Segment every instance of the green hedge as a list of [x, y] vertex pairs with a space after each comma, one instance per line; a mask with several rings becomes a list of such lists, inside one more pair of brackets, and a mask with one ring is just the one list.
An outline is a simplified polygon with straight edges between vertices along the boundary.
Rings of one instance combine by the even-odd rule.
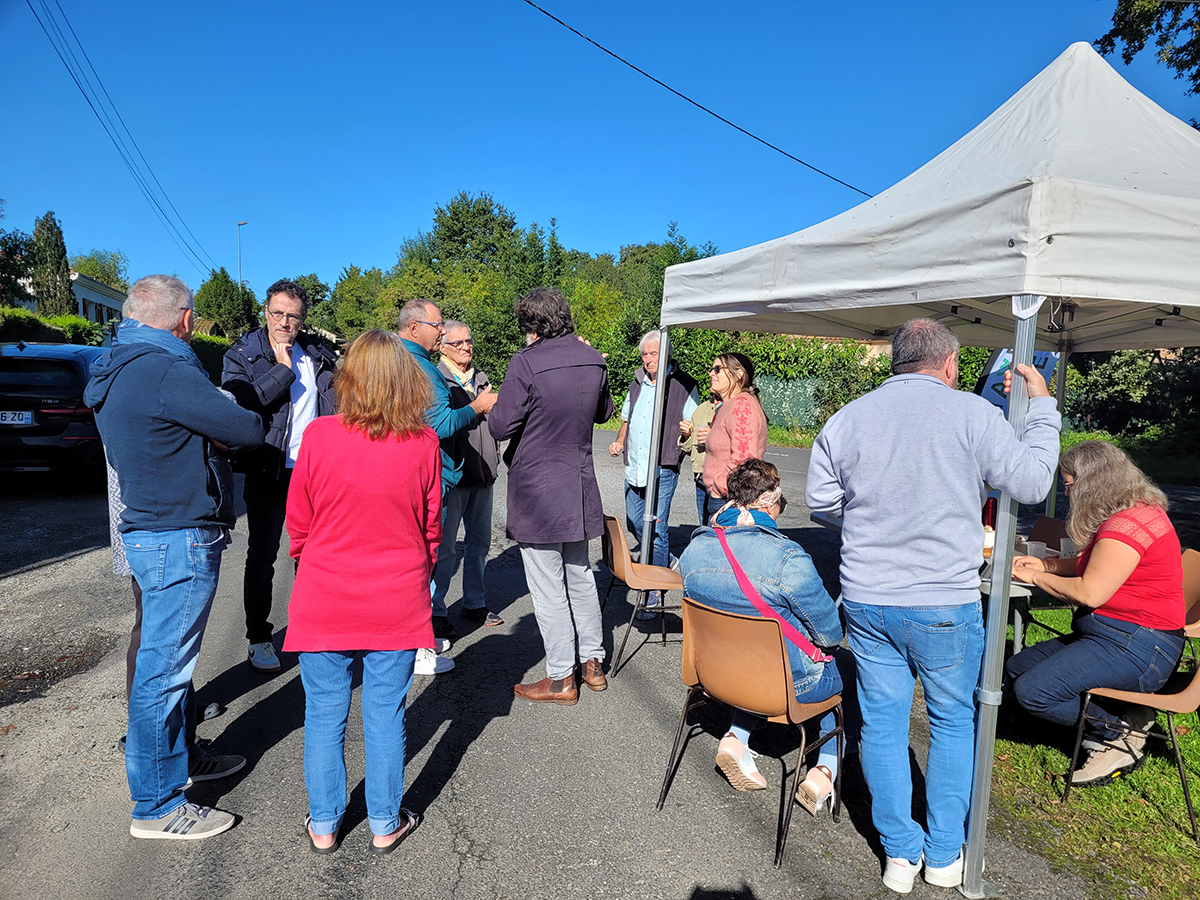
[[232, 343], [229, 339], [217, 336], [202, 334], [195, 334], [191, 345], [208, 373], [213, 383], [219, 386], [224, 355]]
[[101, 347], [107, 330], [105, 326], [74, 315], [67, 315], [48, 318], [43, 318], [34, 313], [18, 307], [2, 307], [0, 311], [0, 341], [25, 341], [47, 343], [67, 343]]

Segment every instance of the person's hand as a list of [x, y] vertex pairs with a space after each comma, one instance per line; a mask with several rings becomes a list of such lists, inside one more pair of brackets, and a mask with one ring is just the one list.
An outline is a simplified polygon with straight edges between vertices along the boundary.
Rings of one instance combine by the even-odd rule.
[[707, 436], [711, 429], [708, 427], [701, 427], [696, 429], [696, 434], [697, 444], [702, 446], [705, 444]]
[[610, 443], [608, 450], [610, 457], [617, 457], [624, 451], [624, 442], [617, 440]]
[[290, 369], [292, 366], [291, 349], [292, 345], [285, 343], [278, 343], [272, 342], [271, 346], [275, 354], [276, 362], [286, 366]]
[[[1046, 382], [1037, 369], [1031, 366], [1017, 365], [1015, 370], [1025, 379], [1027, 395], [1030, 399], [1040, 397], [1049, 397], [1050, 393]], [[1010, 391], [1012, 383], [1012, 368], [1005, 371], [1004, 384], [1004, 390], [1007, 395]]]
[[1023, 583], [1033, 583], [1035, 574], [1047, 572], [1044, 560], [1031, 556], [1021, 556], [1014, 559], [1012, 565], [1012, 578]]
[[217, 450], [221, 452], [226, 453], [230, 452], [230, 448], [226, 445], [219, 441], [215, 439], [209, 438], [210, 442]]
[[486, 415], [491, 411], [498, 399], [498, 394], [492, 390], [490, 385], [479, 392], [476, 397], [469, 405], [475, 411], [477, 415]]
[[683, 437], [686, 438], [690, 436], [692, 431], [692, 424], [690, 420], [682, 420], [679, 424], [680, 432]]

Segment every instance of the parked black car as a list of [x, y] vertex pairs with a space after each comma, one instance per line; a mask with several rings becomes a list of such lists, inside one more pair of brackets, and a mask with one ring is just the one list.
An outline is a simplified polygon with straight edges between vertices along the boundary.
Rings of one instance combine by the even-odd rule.
[[17, 343], [0, 345], [0, 471], [38, 471], [61, 467], [102, 467], [104, 455], [93, 412], [82, 402], [82, 394], [89, 377], [90, 364], [103, 352], [101, 348], [77, 345]]

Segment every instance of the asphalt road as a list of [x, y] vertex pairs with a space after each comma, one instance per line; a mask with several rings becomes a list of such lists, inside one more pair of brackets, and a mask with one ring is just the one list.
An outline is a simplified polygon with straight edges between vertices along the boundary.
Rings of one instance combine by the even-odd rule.
[[[241, 607], [244, 528], [224, 557], [222, 579], [196, 675], [201, 703], [220, 701], [229, 711], [199, 728], [217, 749], [244, 754], [249, 765], [230, 779], [198, 785], [189, 796], [242, 816], [233, 831], [196, 843], [136, 841], [127, 835], [130, 805], [117, 739], [125, 732], [124, 643], [132, 618], [128, 583], [110, 574], [104, 492], [54, 488], [48, 479], [0, 482], [0, 767], [0, 897], [373, 898], [377, 897], [466, 898], [845, 898], [894, 896], [880, 884], [880, 851], [855, 763], [847, 765], [846, 806], [840, 825], [797, 809], [782, 869], [771, 867], [785, 756], [794, 762], [796, 742], [782, 727], [765, 728], [754, 737], [769, 790], [736, 794], [712, 765], [729, 713], [705, 708], [661, 813], [654, 807], [683, 700], [677, 618], [670, 618], [668, 644], [643, 640], [658, 623], [634, 633], [632, 657], [603, 694], [585, 691], [574, 708], [531, 704], [512, 696], [514, 682], [544, 676], [542, 649], [516, 549], [504, 536], [504, 478], [497, 489], [492, 549], [487, 568], [489, 603], [506, 621], [497, 628], [460, 629], [453, 673], [417, 678], [410, 694], [406, 805], [425, 813], [425, 824], [394, 855], [367, 855], [361, 722], [356, 704], [346, 733], [351, 799], [341, 851], [325, 858], [312, 855], [304, 838], [303, 697], [294, 655], [285, 655], [282, 675], [263, 678], [246, 664]], [[1008, 896], [1085, 898], [1088, 887], [1004, 839], [999, 821], [988, 843], [987, 874]], [[790, 505], [781, 525], [811, 552], [831, 589], [836, 586], [837, 537], [811, 524], [802, 501], [808, 451], [771, 449], [768, 458], [781, 468]], [[597, 470], [607, 511], [623, 511], [621, 466], [604, 452], [612, 434], [596, 432]], [[692, 493], [685, 478], [673, 509], [672, 543], [679, 553], [697, 520]], [[624, 632], [631, 607], [618, 586], [604, 611], [609, 650]], [[292, 570], [282, 555], [275, 587], [276, 644], [282, 640]], [[918, 882], [911, 897], [959, 896]], [[914, 758], [923, 765], [922, 732], [914, 727]]]

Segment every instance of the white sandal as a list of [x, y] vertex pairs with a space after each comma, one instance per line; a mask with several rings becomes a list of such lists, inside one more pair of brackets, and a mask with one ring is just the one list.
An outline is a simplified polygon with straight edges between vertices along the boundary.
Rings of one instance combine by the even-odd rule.
[[828, 805], [832, 812], [835, 792], [832, 773], [826, 766], [819, 765], [809, 769], [804, 780], [797, 790], [796, 801], [814, 817], [822, 806]]

